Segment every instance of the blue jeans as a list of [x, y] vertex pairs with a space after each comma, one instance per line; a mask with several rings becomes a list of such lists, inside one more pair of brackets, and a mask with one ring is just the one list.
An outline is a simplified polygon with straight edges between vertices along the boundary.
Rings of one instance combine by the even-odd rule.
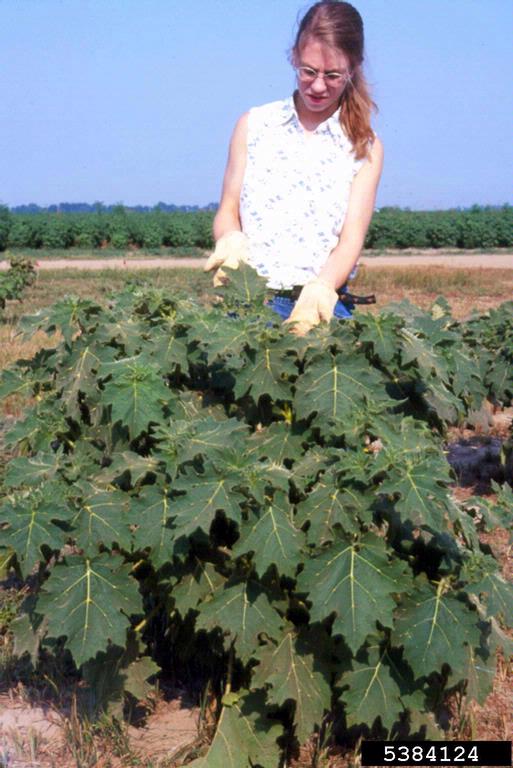
[[[279, 296], [273, 296], [267, 304], [268, 307], [280, 315], [284, 319], [288, 318], [296, 302], [290, 298]], [[334, 317], [341, 319], [346, 319], [352, 316], [350, 309], [341, 301], [339, 300], [335, 306], [334, 313]]]

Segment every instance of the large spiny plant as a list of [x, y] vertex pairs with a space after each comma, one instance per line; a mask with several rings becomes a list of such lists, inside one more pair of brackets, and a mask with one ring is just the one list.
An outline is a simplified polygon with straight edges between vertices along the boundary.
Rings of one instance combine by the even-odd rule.
[[[507, 644], [500, 625], [512, 621], [513, 589], [501, 576], [499, 564], [480, 544], [472, 518], [450, 496], [451, 475], [443, 450], [443, 426], [477, 410], [495, 380], [481, 365], [472, 327], [455, 323], [441, 302], [430, 314], [406, 305], [318, 328], [302, 340], [288, 333], [265, 305], [266, 286], [249, 267], [234, 272], [222, 302], [210, 308], [148, 288], [129, 289], [106, 306], [70, 297], [22, 322], [23, 332], [60, 329], [63, 342], [3, 372], [0, 396], [19, 392], [34, 397], [34, 405], [6, 437], [16, 456], [7, 464], [0, 506], [1, 543], [23, 577], [38, 568], [38, 586], [16, 623], [17, 650], [30, 652], [35, 664], [39, 650], [66, 651], [97, 695], [98, 708], [110, 707], [124, 695], [143, 696], [159, 665], [212, 681], [219, 698], [218, 726], [211, 745], [195, 766], [278, 766], [285, 742], [304, 742], [335, 711], [340, 727], [364, 726], [375, 735], [423, 732], [435, 726], [431, 713], [445, 692], [458, 688], [481, 701], [491, 687], [497, 644]], [[511, 526], [506, 485], [503, 502], [485, 511]], [[511, 380], [500, 379], [501, 397], [511, 393]]]

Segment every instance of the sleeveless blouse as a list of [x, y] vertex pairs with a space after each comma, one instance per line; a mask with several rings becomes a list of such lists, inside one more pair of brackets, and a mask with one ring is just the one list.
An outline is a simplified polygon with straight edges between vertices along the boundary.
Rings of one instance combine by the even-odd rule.
[[250, 248], [250, 262], [260, 275], [267, 277], [269, 288], [288, 289], [295, 285], [303, 285], [318, 274], [338, 241], [345, 218], [352, 180], [364, 161], [355, 159], [352, 144], [339, 122], [339, 110], [318, 126], [312, 136], [307, 136], [300, 122], [292, 97], [253, 108], [249, 111], [246, 166], [241, 190], [239, 210], [242, 230], [248, 237]]

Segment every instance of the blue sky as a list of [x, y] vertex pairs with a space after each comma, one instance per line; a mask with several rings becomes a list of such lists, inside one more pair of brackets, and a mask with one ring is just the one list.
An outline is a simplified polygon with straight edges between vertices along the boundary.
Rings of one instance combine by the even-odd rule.
[[[0, 0], [0, 63], [2, 87], [0, 202], [11, 205], [33, 202], [43, 205], [76, 201], [152, 205], [159, 201], [204, 205], [219, 198], [229, 139], [237, 117], [250, 107], [290, 95], [295, 79], [287, 58], [298, 18], [311, 4], [300, 0], [67, 0]], [[377, 203], [415, 209], [512, 203], [513, 7], [511, 0], [359, 0], [354, 3], [363, 16], [366, 31], [367, 75], [380, 110], [374, 125], [385, 146], [385, 166]]]

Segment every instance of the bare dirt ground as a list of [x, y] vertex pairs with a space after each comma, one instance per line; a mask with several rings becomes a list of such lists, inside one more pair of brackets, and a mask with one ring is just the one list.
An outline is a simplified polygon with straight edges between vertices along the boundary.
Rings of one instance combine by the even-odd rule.
[[150, 713], [136, 724], [125, 726], [122, 734], [95, 736], [93, 730], [83, 726], [72, 711], [44, 702], [27, 701], [21, 691], [0, 694], [0, 767], [5, 768], [109, 768], [121, 768], [134, 765], [156, 768], [164, 762], [168, 768], [183, 764], [173, 759], [198, 738], [199, 712], [198, 708], [185, 703], [181, 696], [157, 700]]
[[[459, 268], [484, 268], [513, 269], [513, 253], [441, 252], [437, 250], [418, 251], [408, 249], [404, 250], [375, 255], [371, 252], [365, 252], [359, 262], [367, 267], [404, 266], [425, 266], [432, 265]], [[205, 258], [138, 258], [130, 254], [123, 258], [51, 259], [38, 260], [36, 265], [38, 269], [45, 270], [67, 269], [86, 270], [115, 269], [136, 269], [175, 268], [179, 267], [200, 268], [204, 266], [208, 253], [205, 251]], [[0, 270], [9, 268], [9, 261], [0, 261]]]
[[392, 254], [376, 255], [366, 253], [360, 258], [360, 263], [370, 268], [375, 267], [398, 266], [442, 266], [454, 268], [480, 268], [513, 269], [513, 253], [448, 253], [433, 250], [420, 252], [404, 252]]

